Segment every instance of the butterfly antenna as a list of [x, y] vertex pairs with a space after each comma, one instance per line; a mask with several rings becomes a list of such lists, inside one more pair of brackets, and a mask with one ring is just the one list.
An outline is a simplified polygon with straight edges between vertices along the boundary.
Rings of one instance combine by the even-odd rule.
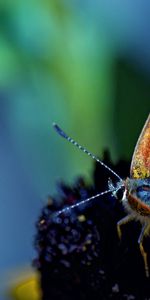
[[73, 139], [69, 136], [55, 123], [53, 123], [53, 126], [56, 131], [60, 136], [64, 138], [68, 141], [74, 145], [79, 149], [81, 150], [93, 159], [95, 160], [108, 170], [120, 180], [118, 181], [123, 181], [121, 177], [114, 171], [103, 162], [100, 160], [94, 155], [85, 148], [79, 144]]
[[87, 204], [87, 202], [89, 202], [103, 195], [108, 193], [112, 193], [112, 189], [108, 189], [110, 190], [107, 190], [103, 192], [97, 194], [86, 199], [81, 201], [69, 206], [65, 207], [62, 209], [58, 211], [53, 214], [53, 217], [56, 217], [63, 213], [71, 212], [69, 211], [71, 210], [82, 205]]

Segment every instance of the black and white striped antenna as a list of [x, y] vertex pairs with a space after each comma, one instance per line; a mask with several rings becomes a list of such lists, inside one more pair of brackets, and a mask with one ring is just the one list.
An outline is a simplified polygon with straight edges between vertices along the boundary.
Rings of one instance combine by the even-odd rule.
[[62, 137], [71, 143], [79, 149], [85, 153], [93, 159], [99, 163], [110, 172], [119, 179], [119, 182], [115, 185], [114, 186], [111, 180], [109, 180], [108, 185], [109, 189], [103, 192], [96, 194], [96, 195], [81, 201], [65, 208], [57, 212], [56, 213], [55, 215], [57, 216], [64, 212], [66, 212], [78, 206], [86, 203], [98, 197], [108, 193], [112, 193], [115, 197], [117, 192], [117, 191], [123, 187], [124, 187], [124, 184], [122, 178], [114, 171], [103, 162], [90, 152], [84, 147], [79, 144], [73, 139], [69, 136], [55, 123], [53, 123], [53, 126], [57, 133]]
[[90, 152], [84, 147], [79, 144], [73, 139], [69, 136], [55, 123], [53, 123], [53, 126], [56, 131], [60, 136], [64, 138], [68, 141], [74, 145], [79, 149], [81, 150], [93, 159], [95, 160], [108, 170], [120, 180], [118, 181], [122, 181], [122, 178], [114, 171], [103, 162], [100, 160], [94, 155]]

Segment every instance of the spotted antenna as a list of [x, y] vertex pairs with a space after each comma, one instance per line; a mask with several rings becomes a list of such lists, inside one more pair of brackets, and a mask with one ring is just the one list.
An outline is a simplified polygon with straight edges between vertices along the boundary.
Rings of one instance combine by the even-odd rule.
[[53, 126], [56, 131], [60, 136], [64, 138], [86, 154], [91, 157], [99, 163], [110, 172], [118, 178], [120, 182], [123, 182], [122, 178], [114, 171], [103, 162], [100, 160], [94, 155], [85, 148], [79, 144], [73, 139], [69, 136], [55, 123], [53, 123]]
[[112, 193], [113, 195], [114, 188], [115, 188], [115, 192], [116, 192], [117, 188], [116, 188], [113, 186], [113, 188], [111, 188], [103, 192], [97, 194], [81, 201], [69, 206], [63, 208], [63, 209], [56, 211], [53, 215], [54, 218], [57, 217], [63, 213], [67, 213], [71, 211], [73, 209], [82, 205], [87, 204], [87, 202], [90, 202], [91, 200], [95, 200], [94, 199], [109, 193]]
[[53, 217], [58, 217], [60, 214], [70, 212], [70, 210], [74, 209], [74, 208], [87, 203], [88, 202], [108, 193], [112, 193], [113, 196], [116, 197], [116, 195], [119, 189], [120, 189], [125, 186], [124, 185], [122, 178], [115, 172], [104, 163], [100, 160], [94, 155], [85, 148], [77, 143], [77, 142], [70, 137], [55, 123], [53, 123], [53, 126], [56, 131], [60, 136], [64, 138], [71, 143], [81, 150], [93, 159], [95, 160], [108, 170], [120, 180], [114, 185], [111, 180], [112, 179], [109, 179], [108, 184], [108, 190], [104, 191], [93, 196], [76, 203], [70, 206], [65, 207], [62, 209], [54, 213]]

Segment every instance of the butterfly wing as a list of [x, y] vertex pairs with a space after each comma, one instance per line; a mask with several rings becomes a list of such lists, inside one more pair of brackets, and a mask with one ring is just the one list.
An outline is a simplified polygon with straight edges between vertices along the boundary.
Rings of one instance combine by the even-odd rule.
[[132, 178], [139, 179], [146, 178], [150, 177], [150, 113], [141, 133], [138, 140], [133, 154], [130, 171], [130, 177]]

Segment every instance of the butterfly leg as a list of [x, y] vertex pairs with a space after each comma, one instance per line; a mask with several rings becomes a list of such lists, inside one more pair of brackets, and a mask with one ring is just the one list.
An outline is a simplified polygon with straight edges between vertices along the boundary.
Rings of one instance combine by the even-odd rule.
[[138, 241], [139, 246], [142, 257], [143, 257], [145, 270], [146, 276], [147, 277], [149, 277], [149, 270], [147, 258], [147, 254], [144, 249], [143, 244], [143, 240], [144, 238], [147, 234], [150, 228], [150, 226], [146, 224], [144, 225], [143, 225]]
[[121, 226], [133, 220], [134, 218], [135, 217], [131, 214], [129, 215], [128, 215], [123, 218], [119, 221], [117, 223], [117, 231], [119, 238], [120, 240], [122, 235], [121, 229]]

